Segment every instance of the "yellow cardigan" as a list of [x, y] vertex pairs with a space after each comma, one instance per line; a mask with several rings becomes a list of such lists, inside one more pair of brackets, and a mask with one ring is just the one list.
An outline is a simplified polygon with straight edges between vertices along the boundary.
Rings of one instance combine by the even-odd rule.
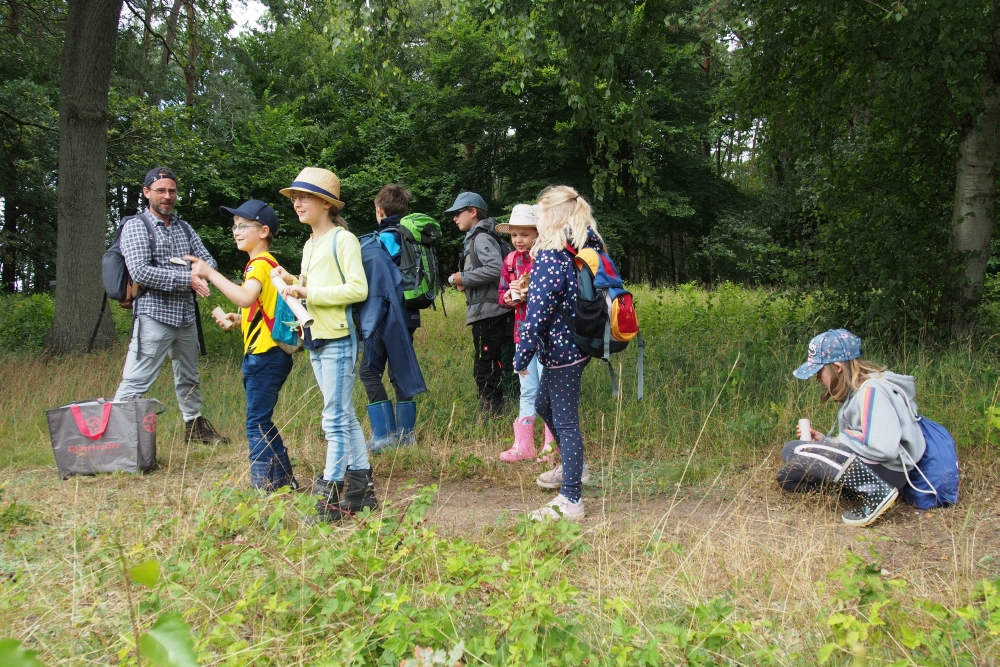
[[[311, 329], [312, 339], [335, 339], [349, 336], [349, 331], [345, 308], [349, 304], [361, 302], [367, 298], [368, 286], [362, 263], [360, 243], [356, 237], [344, 228], [334, 227], [315, 240], [310, 237], [303, 247], [301, 270], [304, 284], [308, 291], [306, 307], [315, 321]], [[333, 256], [333, 241], [336, 233], [337, 256], [345, 281], [341, 276]]]

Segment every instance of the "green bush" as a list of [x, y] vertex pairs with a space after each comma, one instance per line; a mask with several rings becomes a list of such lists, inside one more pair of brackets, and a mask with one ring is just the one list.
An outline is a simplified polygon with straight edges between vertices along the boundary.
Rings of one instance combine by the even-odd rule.
[[45, 332], [49, 329], [54, 316], [54, 300], [49, 294], [36, 294], [28, 296], [20, 294], [0, 295], [0, 346], [5, 350], [41, 349]]

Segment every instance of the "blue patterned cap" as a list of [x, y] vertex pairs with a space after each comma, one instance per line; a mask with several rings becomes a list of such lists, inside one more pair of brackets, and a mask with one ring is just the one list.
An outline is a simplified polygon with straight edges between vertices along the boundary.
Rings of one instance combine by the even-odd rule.
[[814, 375], [825, 365], [836, 362], [844, 362], [861, 357], [861, 339], [846, 329], [833, 329], [817, 335], [810, 341], [807, 361], [792, 372], [796, 378], [804, 380], [808, 379]]

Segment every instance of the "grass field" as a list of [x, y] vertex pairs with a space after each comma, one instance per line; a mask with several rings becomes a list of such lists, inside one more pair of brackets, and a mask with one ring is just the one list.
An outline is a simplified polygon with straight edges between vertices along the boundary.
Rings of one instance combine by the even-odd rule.
[[[692, 287], [635, 291], [645, 338], [645, 401], [636, 401], [635, 346], [620, 357], [621, 398], [612, 397], [607, 371], [594, 363], [585, 374], [581, 418], [594, 483], [584, 489], [589, 516], [580, 526], [531, 527], [517, 516], [549, 498], [532, 487], [540, 464], [502, 465], [495, 455], [509, 444], [511, 418], [478, 426], [468, 329], [454, 293], [444, 313], [427, 310], [415, 343], [430, 391], [418, 398], [420, 445], [374, 459], [383, 509], [345, 527], [308, 526], [309, 498], [303, 494], [260, 497], [248, 491], [238, 336], [208, 330], [210, 354], [202, 363], [203, 412], [234, 441], [225, 447], [185, 446], [168, 366], [149, 394], [168, 405], [158, 431], [158, 471], [141, 477], [118, 475], [57, 480], [43, 410], [75, 400], [112, 395], [120, 376], [124, 347], [76, 358], [4, 357], [5, 382], [0, 392], [0, 637], [16, 637], [46, 664], [135, 664], [135, 642], [165, 611], [182, 613], [201, 664], [399, 665], [418, 645], [450, 650], [462, 641], [462, 664], [814, 664], [987, 665], [1000, 659], [1000, 534], [997, 406], [1000, 360], [990, 339], [939, 349], [887, 349], [868, 343], [865, 356], [917, 377], [920, 409], [953, 431], [963, 465], [962, 500], [957, 507], [921, 514], [902, 504], [870, 529], [849, 529], [840, 522], [835, 497], [782, 495], [772, 483], [779, 450], [803, 415], [824, 429], [835, 418], [836, 406], [820, 404], [818, 384], [791, 378], [820, 319], [805, 302], [727, 285], [710, 292]], [[301, 481], [322, 468], [325, 445], [318, 436], [320, 401], [306, 358], [299, 355], [275, 413]], [[161, 574], [147, 589], [124, 575], [127, 568], [155, 560]], [[361, 416], [365, 400], [359, 383], [355, 398]]]

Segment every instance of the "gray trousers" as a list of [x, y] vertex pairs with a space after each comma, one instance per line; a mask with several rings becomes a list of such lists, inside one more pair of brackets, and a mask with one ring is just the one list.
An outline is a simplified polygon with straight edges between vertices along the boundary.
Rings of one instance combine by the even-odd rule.
[[[777, 482], [784, 490], [805, 492], [818, 488], [824, 483], [833, 481], [843, 465], [854, 452], [842, 442], [832, 439], [826, 439], [821, 442], [793, 440], [784, 445], [781, 455], [785, 464], [778, 469]], [[891, 470], [879, 464], [862, 461], [883, 480], [901, 491], [906, 485], [906, 478], [903, 473]]]
[[[115, 401], [142, 396], [157, 379], [165, 359], [169, 355], [172, 361], [175, 389], [179, 407], [186, 423], [201, 416], [201, 399], [198, 366], [199, 347], [196, 324], [185, 327], [175, 327], [161, 323], [147, 315], [139, 315], [135, 324], [122, 376], [122, 381], [115, 394]], [[137, 354], [141, 343], [141, 357]]]

